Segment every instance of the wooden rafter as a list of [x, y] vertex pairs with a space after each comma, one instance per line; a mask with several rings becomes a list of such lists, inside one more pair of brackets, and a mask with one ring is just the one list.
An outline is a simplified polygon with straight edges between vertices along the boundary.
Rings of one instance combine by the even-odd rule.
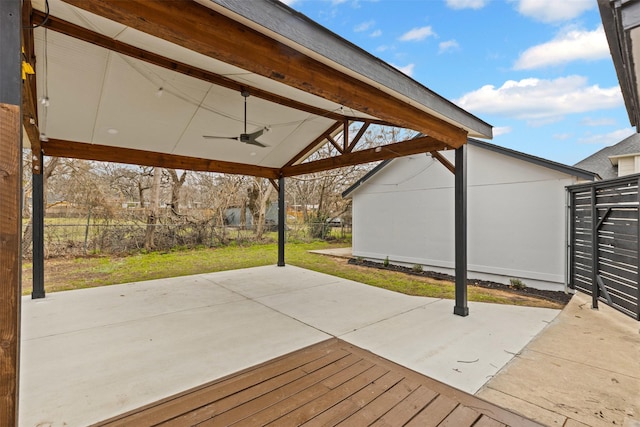
[[349, 120], [344, 120], [343, 127], [343, 149], [340, 151], [343, 153], [347, 152], [349, 144], [349, 127], [350, 123]]
[[340, 146], [331, 135], [326, 135], [326, 138], [330, 144], [334, 146], [339, 153], [344, 153], [344, 151], [343, 147]]
[[425, 136], [409, 140], [354, 152], [342, 154], [342, 155], [286, 167], [281, 170], [284, 177], [293, 176], [324, 171], [342, 167], [350, 166], [410, 155], [446, 149], [448, 147], [442, 142], [429, 136]]
[[412, 105], [390, 96], [380, 89], [339, 71], [216, 11], [190, 0], [159, 1], [153, 2], [142, 0], [114, 1], [106, 0], [64, 0], [75, 6], [106, 18], [213, 58], [321, 97], [353, 109], [372, 115], [397, 126], [422, 132], [456, 149], [466, 143], [467, 132]]
[[365, 121], [349, 145], [345, 151], [348, 152], [352, 152], [355, 147], [358, 143], [368, 128], [370, 124], [370, 122], [369, 121]]
[[441, 164], [445, 166], [449, 171], [455, 175], [455, 166], [450, 162], [443, 156], [440, 153], [436, 151], [431, 151], [430, 153], [434, 159], [438, 160]]
[[66, 157], [89, 160], [103, 161], [148, 166], [187, 170], [247, 175], [275, 179], [279, 177], [278, 169], [231, 162], [221, 161], [140, 150], [54, 139], [50, 139], [42, 144], [44, 154], [49, 156]]
[[289, 161], [285, 166], [285, 167], [294, 165], [296, 162], [309, 156], [322, 142], [324, 140], [339, 128], [343, 124], [338, 121], [333, 124], [322, 134], [315, 139], [302, 150], [292, 157]]
[[[26, 80], [23, 81], [22, 92], [22, 123], [31, 144], [32, 158], [32, 172], [35, 174], [40, 174], [42, 170], [40, 151], [41, 150], [40, 139], [40, 134], [38, 126], [37, 100], [36, 79], [36, 75], [26, 75]], [[34, 71], [36, 68], [35, 46], [33, 29], [34, 23], [31, 0], [25, 0], [22, 5], [22, 35], [23, 59], [32, 66]]]

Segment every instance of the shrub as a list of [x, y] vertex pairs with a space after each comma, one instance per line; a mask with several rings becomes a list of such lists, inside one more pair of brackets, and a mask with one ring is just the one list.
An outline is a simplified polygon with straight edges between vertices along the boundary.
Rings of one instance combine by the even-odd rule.
[[386, 267], [388, 267], [390, 263], [389, 261], [389, 257], [388, 256], [384, 259], [383, 264]]
[[412, 268], [412, 271], [416, 273], [422, 273], [423, 271], [423, 266], [419, 264], [414, 264]]
[[511, 288], [521, 290], [526, 288], [526, 285], [519, 279], [515, 278], [511, 278], [510, 281], [510, 286]]

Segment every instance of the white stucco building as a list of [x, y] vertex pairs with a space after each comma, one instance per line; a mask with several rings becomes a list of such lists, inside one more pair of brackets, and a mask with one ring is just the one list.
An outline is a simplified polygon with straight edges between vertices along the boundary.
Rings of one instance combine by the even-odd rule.
[[[468, 157], [468, 279], [483, 279], [508, 284], [510, 278], [517, 278], [531, 287], [563, 291], [565, 282], [566, 238], [566, 186], [596, 179], [597, 174], [471, 139], [467, 145]], [[424, 154], [395, 159], [381, 164], [342, 194], [353, 199], [353, 257], [381, 261], [388, 257], [390, 262], [409, 266], [420, 265], [426, 270], [454, 274], [454, 175], [432, 156]], [[454, 151], [444, 151], [442, 155], [454, 164]]]

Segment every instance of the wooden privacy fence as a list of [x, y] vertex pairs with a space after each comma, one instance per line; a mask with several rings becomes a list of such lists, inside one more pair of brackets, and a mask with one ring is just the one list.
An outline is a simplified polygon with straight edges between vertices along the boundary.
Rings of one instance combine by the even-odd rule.
[[632, 175], [627, 177], [566, 187], [569, 193], [570, 225], [569, 254], [569, 287], [588, 294], [592, 295], [594, 308], [601, 301], [640, 321], [640, 289], [639, 284], [640, 236], [640, 226], [638, 209], [640, 202], [639, 187], [640, 175]]

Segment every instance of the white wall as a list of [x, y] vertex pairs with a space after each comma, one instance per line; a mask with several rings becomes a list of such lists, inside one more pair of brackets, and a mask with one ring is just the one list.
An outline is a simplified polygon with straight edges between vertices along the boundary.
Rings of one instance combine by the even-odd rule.
[[[577, 179], [562, 173], [468, 144], [468, 262], [469, 278], [486, 279], [508, 284], [510, 278], [519, 278], [528, 286], [559, 290], [564, 290], [565, 228], [565, 186], [576, 183]], [[434, 270], [453, 274], [454, 260], [454, 175], [428, 155], [418, 155], [394, 160], [353, 193], [353, 256], [382, 260], [388, 256], [391, 262], [423, 265], [425, 270]], [[453, 163], [454, 151], [442, 153]]]

